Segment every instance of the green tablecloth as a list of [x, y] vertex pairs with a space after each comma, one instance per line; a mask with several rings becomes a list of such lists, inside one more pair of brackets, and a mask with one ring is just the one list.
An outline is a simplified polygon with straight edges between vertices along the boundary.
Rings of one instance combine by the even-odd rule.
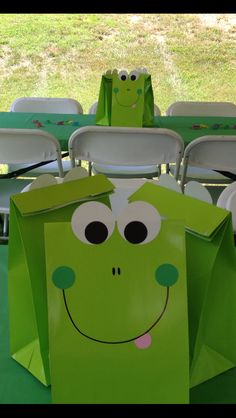
[[[0, 128], [22, 128], [33, 129], [35, 128], [44, 130], [54, 135], [59, 140], [63, 151], [68, 151], [68, 140], [71, 134], [77, 129], [82, 126], [95, 125], [95, 115], [72, 115], [36, 113], [0, 112]], [[166, 128], [171, 129], [180, 134], [184, 141], [185, 146], [194, 139], [200, 136], [217, 134], [218, 135], [236, 135], [236, 117], [208, 117], [166, 116], [159, 116], [154, 118], [154, 127]]]
[[160, 116], [155, 118], [155, 127], [166, 128], [171, 129], [180, 134], [184, 141], [185, 146], [194, 139], [201, 136], [210, 135], [236, 135], [236, 117], [202, 117], [180, 116]]
[[[71, 115], [38, 113], [10, 112], [0, 112], [0, 128], [10, 128], [33, 129], [41, 129], [50, 133], [56, 137], [59, 141], [61, 146], [62, 151], [68, 151], [68, 140], [70, 136], [74, 131], [80, 127], [90, 125], [95, 125], [95, 115], [77, 115], [73, 114]], [[35, 121], [39, 121], [42, 126], [41, 126]]]
[[[7, 263], [8, 245], [0, 245], [0, 377], [0, 404], [47, 404], [51, 403], [51, 393], [50, 388], [46, 388], [25, 369], [10, 357], [9, 350], [8, 308], [7, 299]], [[214, 404], [236, 404], [236, 367], [190, 390], [190, 402], [193, 404], [205, 403]]]

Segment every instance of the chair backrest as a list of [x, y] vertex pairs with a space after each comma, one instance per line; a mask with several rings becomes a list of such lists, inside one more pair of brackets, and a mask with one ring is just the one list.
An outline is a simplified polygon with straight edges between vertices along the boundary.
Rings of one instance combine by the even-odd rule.
[[[93, 103], [89, 109], [89, 114], [96, 114], [98, 102], [97, 101]], [[161, 115], [161, 111], [157, 105], [155, 103], [154, 106], [154, 116], [159, 116]]]
[[209, 135], [200, 137], [194, 140], [188, 144], [184, 152], [183, 163], [183, 173], [181, 179], [181, 186], [183, 191], [184, 184], [187, 176], [187, 170], [188, 166], [200, 167], [212, 170], [235, 172], [236, 170], [236, 135], [229, 136], [219, 135]]
[[13, 102], [11, 106], [10, 111], [15, 112], [25, 112], [48, 113], [52, 113], [73, 114], [83, 114], [83, 109], [81, 105], [77, 100], [69, 98], [52, 98], [30, 97], [22, 97], [17, 99]]
[[63, 172], [61, 156], [61, 149], [59, 141], [52, 135], [44, 131], [35, 129], [20, 129], [0, 128], [0, 164], [32, 164], [56, 159], [58, 164], [58, 172], [60, 177], [63, 177]]
[[88, 126], [77, 129], [71, 136], [68, 145], [72, 166], [75, 166], [76, 159], [102, 164], [112, 165], [135, 166], [155, 165], [173, 162], [176, 163], [176, 170], [175, 174], [177, 179], [179, 172], [179, 166], [183, 154], [184, 144], [180, 135], [173, 131], [168, 129], [154, 128], [141, 128], [121, 127], [99, 126]]
[[167, 116], [221, 116], [236, 117], [236, 104], [229, 102], [217, 102], [195, 101], [178, 101], [171, 104], [167, 110], [166, 113]]

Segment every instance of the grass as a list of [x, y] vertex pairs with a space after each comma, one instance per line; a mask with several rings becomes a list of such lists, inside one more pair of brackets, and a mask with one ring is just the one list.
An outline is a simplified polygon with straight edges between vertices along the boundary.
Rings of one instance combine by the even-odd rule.
[[110, 68], [126, 69], [131, 70], [138, 66], [145, 66], [151, 74], [155, 100], [163, 113], [172, 102], [178, 100], [212, 100], [235, 101], [236, 93], [236, 74], [235, 70], [236, 58], [236, 25], [227, 23], [236, 15], [216, 15], [214, 27], [207, 25], [200, 15], [180, 14], [142, 14], [138, 15], [126, 14], [2, 14], [0, 30], [0, 111], [7, 111], [15, 98], [22, 96], [46, 96], [71, 97], [80, 101], [86, 113], [93, 102], [97, 99], [100, 85], [101, 74]]

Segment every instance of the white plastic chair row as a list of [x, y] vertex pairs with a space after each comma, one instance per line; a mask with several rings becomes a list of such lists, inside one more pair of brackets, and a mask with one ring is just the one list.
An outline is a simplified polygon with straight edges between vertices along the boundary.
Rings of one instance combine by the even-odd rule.
[[[236, 104], [229, 102], [220, 102], [198, 101], [176, 101], [169, 106], [166, 112], [166, 116], [223, 116], [236, 117]], [[96, 114], [97, 106], [98, 102], [96, 100], [89, 109], [89, 114]], [[154, 116], [160, 116], [161, 114], [160, 108], [154, 103]]]
[[[96, 101], [90, 106], [89, 111], [88, 113], [91, 114], [96, 114], [98, 103], [98, 101]], [[154, 105], [154, 116], [160, 116], [161, 114], [160, 108], [155, 104]]]

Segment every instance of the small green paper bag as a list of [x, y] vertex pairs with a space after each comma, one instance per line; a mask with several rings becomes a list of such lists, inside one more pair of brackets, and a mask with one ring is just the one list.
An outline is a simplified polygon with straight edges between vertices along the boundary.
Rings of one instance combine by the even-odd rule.
[[163, 217], [169, 219], [182, 218], [184, 222], [186, 231], [186, 246], [187, 268], [189, 328], [190, 364], [190, 387], [197, 385], [231, 368], [236, 366], [236, 261], [232, 225], [231, 213], [225, 210], [199, 200], [153, 184], [147, 183], [131, 196], [130, 200], [144, 199], [156, 207]]
[[[9, 286], [10, 346], [10, 351], [13, 358], [28, 370], [45, 385], [50, 385], [48, 336], [48, 325], [45, 258], [44, 227], [44, 222], [61, 222], [70, 220], [72, 212], [84, 201], [94, 199], [109, 204], [107, 193], [112, 191], [114, 187], [102, 174], [65, 183], [34, 190], [12, 196], [10, 204], [9, 266], [8, 280]], [[58, 248], [57, 237], [54, 237], [54, 246], [56, 253]], [[62, 231], [58, 231], [59, 235], [63, 238]]]
[[154, 116], [154, 102], [151, 78], [150, 74], [136, 70], [134, 70], [129, 74], [125, 71], [109, 73], [102, 75], [96, 117], [96, 125], [102, 125], [119, 126], [134, 127], [153, 126]]
[[50, 362], [52, 389], [52, 399], [54, 403], [109, 404], [189, 403], [189, 393], [188, 321], [185, 264], [185, 236], [183, 223], [175, 220], [162, 220], [159, 214], [153, 206], [141, 201], [127, 205], [117, 219], [107, 206], [96, 202], [83, 203], [73, 214], [70, 222], [45, 223], [45, 244], [47, 273]]

